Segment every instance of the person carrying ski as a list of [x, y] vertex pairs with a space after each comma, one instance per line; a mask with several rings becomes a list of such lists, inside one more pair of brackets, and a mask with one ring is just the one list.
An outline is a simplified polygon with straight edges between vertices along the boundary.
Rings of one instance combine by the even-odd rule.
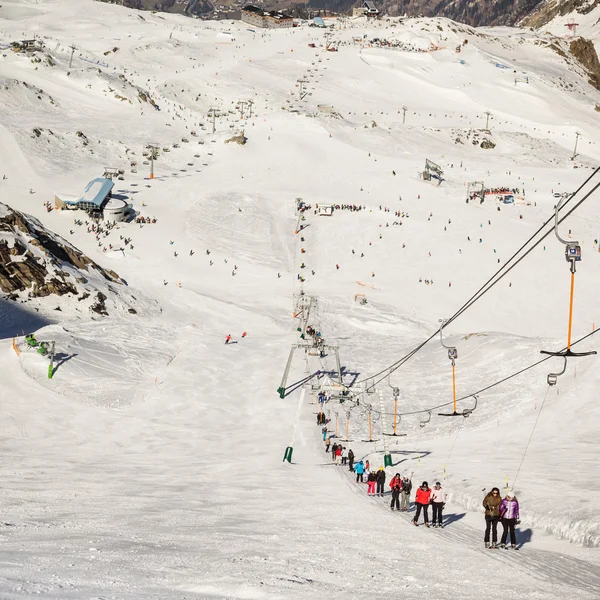
[[430, 500], [432, 504], [432, 509], [433, 513], [432, 520], [432, 524], [435, 529], [437, 527], [442, 528], [442, 513], [446, 500], [446, 496], [445, 492], [442, 488], [440, 482], [437, 481], [432, 491]]
[[354, 454], [351, 448], [348, 453], [348, 461], [349, 469], [351, 472], [354, 471]]
[[416, 512], [413, 522], [416, 527], [418, 524], [418, 520], [422, 509], [424, 516], [424, 523], [426, 527], [429, 527], [428, 510], [431, 494], [431, 490], [428, 486], [428, 484], [425, 480], [417, 490], [415, 498]]
[[384, 467], [380, 467], [376, 474], [377, 488], [377, 496], [384, 496], [384, 486], [386, 478], [386, 473]]
[[[485, 509], [486, 528], [484, 537], [485, 547], [488, 548], [497, 548], [497, 528], [499, 520], [499, 509], [501, 502], [500, 493], [498, 488], [494, 487], [485, 497], [483, 501], [483, 506]], [[490, 545], [490, 530], [492, 535], [492, 542]]]
[[368, 486], [368, 495], [371, 496], [375, 496], [375, 490], [377, 481], [377, 477], [375, 473], [371, 472], [368, 476], [367, 482]]
[[410, 507], [410, 494], [412, 490], [412, 482], [409, 478], [405, 476], [402, 480], [402, 489], [400, 498], [401, 500], [400, 507], [400, 511], [404, 511], [408, 512]]
[[508, 491], [505, 497], [502, 501], [499, 508], [499, 514], [503, 528], [500, 546], [502, 548], [506, 548], [506, 543], [509, 531], [510, 533], [511, 549], [517, 549], [515, 531], [515, 524], [520, 524], [519, 515], [519, 504], [517, 499], [512, 491]]
[[365, 468], [362, 460], [355, 466], [354, 470], [356, 473], [356, 482], [363, 482], [363, 476]]
[[399, 498], [402, 491], [402, 479], [399, 473], [397, 473], [390, 482], [389, 486], [391, 489], [392, 496], [391, 505], [391, 510], [394, 510], [394, 504], [397, 511], [400, 511], [400, 505]]

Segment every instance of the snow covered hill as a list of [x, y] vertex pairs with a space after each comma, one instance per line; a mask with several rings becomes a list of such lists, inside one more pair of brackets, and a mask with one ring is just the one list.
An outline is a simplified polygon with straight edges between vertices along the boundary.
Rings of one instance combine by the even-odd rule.
[[[555, 357], [521, 372], [542, 359], [539, 351], [566, 347], [571, 275], [562, 244], [553, 236], [551, 218], [558, 198], [582, 188], [568, 206], [587, 197], [559, 227], [562, 237], [582, 244], [574, 288], [573, 331], [576, 352], [597, 349], [600, 221], [597, 208], [600, 93], [569, 53], [569, 41], [541, 32], [501, 28], [474, 29], [445, 19], [335, 21], [335, 29], [256, 30], [239, 22], [200, 22], [176, 15], [142, 12], [88, 0], [3, 0], [0, 15], [0, 200], [4, 217], [26, 219], [27, 228], [0, 232], [13, 261], [17, 241], [78, 292], [20, 303], [30, 288], [0, 296], [0, 430], [3, 519], [0, 525], [0, 596], [8, 598], [340, 598], [467, 598], [597, 598], [600, 591], [600, 523], [594, 501], [600, 490], [597, 461], [598, 356], [570, 359], [556, 386], [547, 386], [547, 373], [561, 373], [563, 360]], [[388, 498], [371, 498], [348, 470], [333, 465], [316, 422], [317, 374], [337, 379], [334, 351], [295, 354], [283, 400], [276, 394], [291, 346], [300, 342], [294, 301], [302, 291], [317, 300], [309, 322], [340, 355], [344, 383], [358, 396], [326, 404], [329, 431], [377, 469], [391, 453], [387, 476], [411, 474], [414, 483], [441, 481], [448, 495], [445, 530], [415, 528], [406, 514], [390, 512]], [[102, 238], [85, 223], [86, 214], [52, 209], [55, 195], [76, 194], [107, 169], [123, 171], [112, 192], [132, 206], [137, 218], [106, 231]], [[483, 545], [482, 488], [513, 486], [521, 504], [520, 552], [486, 550]], [[444, 329], [444, 341], [459, 350], [455, 373], [459, 412], [477, 407], [467, 419], [439, 417], [453, 406], [451, 366], [438, 334], [439, 320], [454, 315], [543, 223], [548, 236], [495, 286]], [[25, 347], [23, 334], [56, 343], [57, 361], [53, 379], [46, 378], [47, 359]], [[86, 286], [107, 296], [108, 317], [93, 314], [77, 299]], [[35, 246], [42, 235], [73, 256], [77, 270]], [[281, 462], [292, 433], [304, 380], [307, 400], [300, 409], [292, 464]], [[390, 376], [387, 368], [432, 336], [432, 340]], [[395, 436], [392, 385], [400, 388]], [[355, 382], [380, 380], [374, 395]], [[36, 39], [32, 47], [15, 52], [13, 44]], [[319, 216], [317, 207], [338, 206], [332, 215]], [[247, 144], [225, 143], [243, 131]], [[298, 198], [311, 208], [297, 215]], [[484, 188], [484, 203], [471, 196]]]

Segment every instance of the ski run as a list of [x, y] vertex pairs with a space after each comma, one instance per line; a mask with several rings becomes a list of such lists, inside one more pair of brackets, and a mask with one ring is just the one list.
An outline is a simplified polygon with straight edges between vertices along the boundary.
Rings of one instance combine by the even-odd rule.
[[[0, 540], [0, 597], [62, 599], [318, 599], [597, 599], [600, 595], [599, 357], [600, 225], [599, 209], [600, 93], [570, 54], [564, 15], [542, 29], [472, 28], [441, 18], [330, 18], [324, 27], [262, 29], [240, 21], [207, 21], [88, 0], [3, 0], [0, 7]], [[577, 17], [581, 33], [595, 41], [600, 7]]]

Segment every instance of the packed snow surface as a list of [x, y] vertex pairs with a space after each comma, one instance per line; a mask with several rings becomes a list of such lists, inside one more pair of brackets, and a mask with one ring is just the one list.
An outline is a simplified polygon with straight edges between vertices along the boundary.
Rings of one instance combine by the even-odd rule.
[[[379, 373], [435, 333], [552, 214], [559, 195], [577, 190], [591, 176], [577, 199], [590, 195], [559, 228], [562, 236], [583, 246], [574, 289], [573, 341], [593, 332], [600, 321], [600, 224], [595, 170], [600, 154], [597, 106], [600, 96], [584, 74], [547, 46], [551, 35], [507, 29], [476, 30], [441, 19], [331, 21], [333, 29], [258, 30], [239, 22], [201, 22], [180, 16], [136, 11], [88, 0], [3, 0], [0, 10], [0, 177], [0, 201], [31, 215], [127, 282], [128, 293], [156, 299], [161, 310], [102, 317], [77, 309], [77, 302], [53, 296], [44, 305], [0, 299], [0, 445], [1, 455], [0, 594], [3, 598], [210, 598], [218, 599], [361, 598], [598, 598], [600, 594], [600, 543], [598, 443], [600, 369], [597, 356], [569, 360], [555, 387], [546, 385], [546, 374], [563, 370], [558, 357], [491, 387], [542, 358], [538, 352], [566, 347], [570, 276], [563, 247], [552, 234], [444, 331], [444, 342], [457, 347], [456, 378], [459, 411], [478, 406], [468, 419], [437, 416], [452, 409], [451, 365], [437, 335], [379, 386], [379, 393], [325, 406], [330, 434], [345, 439], [356, 456], [379, 468], [386, 448], [393, 456], [387, 482], [397, 471], [414, 483], [441, 481], [448, 494], [443, 531], [412, 526], [412, 513], [391, 513], [387, 497], [370, 499], [348, 470], [334, 465], [324, 448], [311, 379], [296, 429], [292, 465], [281, 461], [292, 434], [303, 379], [318, 371], [336, 379], [333, 352], [322, 357], [295, 353], [284, 400], [276, 393], [291, 346], [299, 342], [293, 298], [302, 291], [318, 300], [309, 322], [339, 351], [346, 386]], [[84, 212], [52, 210], [55, 194], [75, 194], [107, 169], [123, 169], [123, 179], [114, 179], [113, 197], [133, 204], [136, 220], [96, 232]], [[483, 549], [482, 490], [509, 485], [520, 499], [519, 552]], [[25, 346], [24, 333], [57, 343], [54, 377], [47, 379], [48, 360]], [[13, 52], [11, 42], [35, 38], [45, 45], [41, 51]], [[443, 182], [422, 180], [426, 158], [443, 169]], [[465, 201], [474, 181], [489, 189], [485, 202]], [[394, 403], [390, 385], [400, 387], [398, 436], [392, 437]], [[320, 217], [315, 205], [362, 206]], [[599, 339], [592, 334], [573, 349], [595, 350]], [[149, 143], [159, 148], [151, 180]], [[247, 144], [223, 143], [243, 131]], [[298, 197], [312, 208], [296, 215]]]

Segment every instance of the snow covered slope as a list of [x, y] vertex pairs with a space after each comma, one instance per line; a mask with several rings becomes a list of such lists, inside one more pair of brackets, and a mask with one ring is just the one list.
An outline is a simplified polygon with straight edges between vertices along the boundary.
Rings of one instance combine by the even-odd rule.
[[[555, 387], [546, 386], [546, 373], [561, 371], [562, 359], [554, 358], [502, 383], [497, 383], [540, 359], [539, 350], [566, 346], [570, 275], [562, 246], [551, 234], [495, 287], [444, 330], [445, 341], [458, 347], [456, 371], [459, 409], [478, 407], [468, 419], [440, 418], [452, 396], [450, 364], [437, 336], [389, 379], [401, 389], [399, 437], [389, 437], [394, 413], [391, 387], [381, 381], [383, 409], [377, 394], [327, 406], [330, 434], [348, 435], [355, 455], [379, 468], [387, 445], [395, 464], [386, 473], [412, 474], [414, 483], [442, 481], [449, 494], [445, 530], [416, 529], [404, 514], [391, 512], [386, 498], [367, 498], [364, 487], [325, 454], [312, 393], [300, 411], [292, 465], [283, 462], [305, 373], [335, 371], [334, 357], [296, 356], [283, 400], [276, 393], [291, 345], [299, 340], [292, 296], [302, 291], [318, 299], [310, 322], [339, 350], [347, 385], [385, 369], [429, 337], [552, 215], [558, 194], [575, 191], [588, 178], [589, 197], [561, 226], [562, 236], [582, 243], [583, 261], [577, 265], [572, 338], [595, 332], [600, 284], [596, 166], [600, 155], [596, 107], [600, 98], [583, 71], [560, 57], [544, 34], [506, 28], [477, 30], [442, 19], [335, 22], [336, 29], [255, 30], [239, 22], [202, 23], [174, 15], [142, 13], [107, 4], [80, 0], [6, 1], [0, 11], [0, 201], [33, 217], [105, 269], [115, 270], [148, 310], [91, 320], [67, 303], [58, 313], [27, 313], [27, 306], [0, 299], [4, 339], [0, 345], [1, 501], [0, 589], [2, 597], [215, 598], [454, 598], [596, 598], [600, 592], [600, 523], [593, 499], [600, 493], [596, 453], [598, 357], [572, 359]], [[56, 193], [77, 194], [107, 167], [125, 171], [113, 192], [133, 205], [138, 217], [100, 239], [69, 212], [46, 209]], [[521, 500], [520, 554], [483, 549], [482, 488], [504, 487], [507, 479]], [[20, 329], [55, 341], [59, 354], [53, 379], [46, 379], [46, 360], [11, 338]], [[482, 182], [491, 192], [483, 203], [467, 200], [471, 182]], [[316, 205], [362, 205], [361, 211], [335, 210], [332, 217], [314, 214]], [[426, 158], [442, 168], [444, 182], [422, 180]], [[42, 51], [13, 52], [11, 43], [35, 38], [44, 43]], [[296, 198], [312, 205], [297, 234]], [[598, 340], [593, 335], [573, 348], [592, 351]], [[151, 180], [148, 144], [159, 148]], [[503, 189], [513, 190], [513, 205], [496, 199]], [[224, 143], [243, 130], [247, 144]], [[369, 442], [368, 409], [373, 419], [373, 442]]]

